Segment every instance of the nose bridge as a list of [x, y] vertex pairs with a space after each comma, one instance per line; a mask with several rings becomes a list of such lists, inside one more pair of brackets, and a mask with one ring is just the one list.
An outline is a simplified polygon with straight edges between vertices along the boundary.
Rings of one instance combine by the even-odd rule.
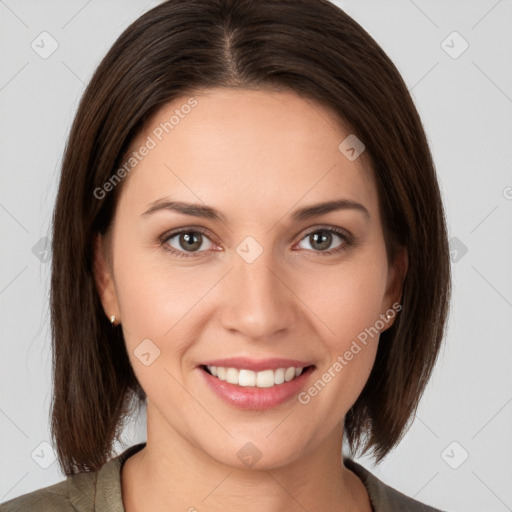
[[225, 283], [224, 310], [222, 316], [223, 324], [226, 329], [235, 330], [248, 337], [255, 338], [267, 337], [289, 326], [293, 320], [293, 295], [283, 282], [287, 282], [284, 276], [280, 276], [280, 270], [273, 259], [271, 250], [263, 250], [256, 259], [245, 258], [243, 244], [241, 244], [239, 255], [235, 255], [234, 269], [229, 274], [229, 280]]

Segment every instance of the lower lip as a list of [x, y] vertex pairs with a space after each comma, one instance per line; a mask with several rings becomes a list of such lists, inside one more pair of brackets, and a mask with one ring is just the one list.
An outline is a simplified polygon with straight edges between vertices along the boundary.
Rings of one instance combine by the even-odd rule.
[[301, 375], [287, 382], [267, 388], [251, 387], [246, 387], [229, 383], [211, 375], [201, 367], [197, 368], [209, 386], [221, 399], [230, 404], [242, 409], [253, 410], [263, 410], [270, 409], [286, 402], [298, 394], [304, 386], [315, 367], [312, 366], [307, 368]]

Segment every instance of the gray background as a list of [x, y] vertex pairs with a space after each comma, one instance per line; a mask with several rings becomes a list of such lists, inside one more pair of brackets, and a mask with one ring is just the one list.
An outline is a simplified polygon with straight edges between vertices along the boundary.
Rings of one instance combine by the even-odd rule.
[[[377, 468], [367, 459], [356, 459], [382, 480], [406, 494], [444, 510], [501, 512], [512, 509], [512, 313], [512, 1], [349, 0], [336, 2], [369, 31], [397, 65], [413, 95], [429, 137], [446, 206], [452, 248], [454, 296], [445, 346], [414, 423], [397, 449]], [[48, 307], [49, 255], [44, 238], [50, 236], [50, 222], [63, 147], [79, 99], [95, 67], [122, 30], [134, 19], [159, 2], [79, 0], [40, 1], [0, 0], [0, 47], [2, 52], [0, 74], [0, 237], [1, 243], [0, 260], [0, 502], [65, 479], [53, 458], [49, 440], [48, 419], [51, 390], [51, 362]], [[134, 419], [117, 451], [145, 439], [144, 417]], [[58, 49], [45, 59], [40, 55], [54, 44], [45, 31], [58, 43]]]

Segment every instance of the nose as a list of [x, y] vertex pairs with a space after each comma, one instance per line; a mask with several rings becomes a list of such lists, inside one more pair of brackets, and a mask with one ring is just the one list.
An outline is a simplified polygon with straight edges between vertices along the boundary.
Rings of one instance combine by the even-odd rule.
[[249, 263], [235, 255], [234, 267], [223, 282], [221, 323], [226, 330], [238, 333], [249, 339], [258, 340], [268, 339], [278, 333], [282, 334], [296, 322], [298, 309], [297, 299], [291, 289], [284, 271], [272, 259], [271, 251], [265, 251], [254, 261]]

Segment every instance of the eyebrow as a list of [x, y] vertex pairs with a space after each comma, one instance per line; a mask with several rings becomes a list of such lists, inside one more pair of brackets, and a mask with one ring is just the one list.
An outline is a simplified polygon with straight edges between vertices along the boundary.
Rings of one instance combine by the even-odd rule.
[[[149, 209], [144, 212], [141, 216], [147, 216], [162, 210], [168, 210], [183, 214], [222, 222], [226, 224], [226, 218], [221, 212], [209, 206], [178, 201], [173, 201], [166, 198], [161, 198], [149, 204]], [[344, 210], [355, 210], [361, 212], [368, 220], [371, 218], [368, 209], [363, 205], [357, 202], [347, 199], [338, 199], [319, 203], [298, 209], [290, 216], [291, 220], [296, 222], [303, 221], [308, 219], [335, 211]]]

